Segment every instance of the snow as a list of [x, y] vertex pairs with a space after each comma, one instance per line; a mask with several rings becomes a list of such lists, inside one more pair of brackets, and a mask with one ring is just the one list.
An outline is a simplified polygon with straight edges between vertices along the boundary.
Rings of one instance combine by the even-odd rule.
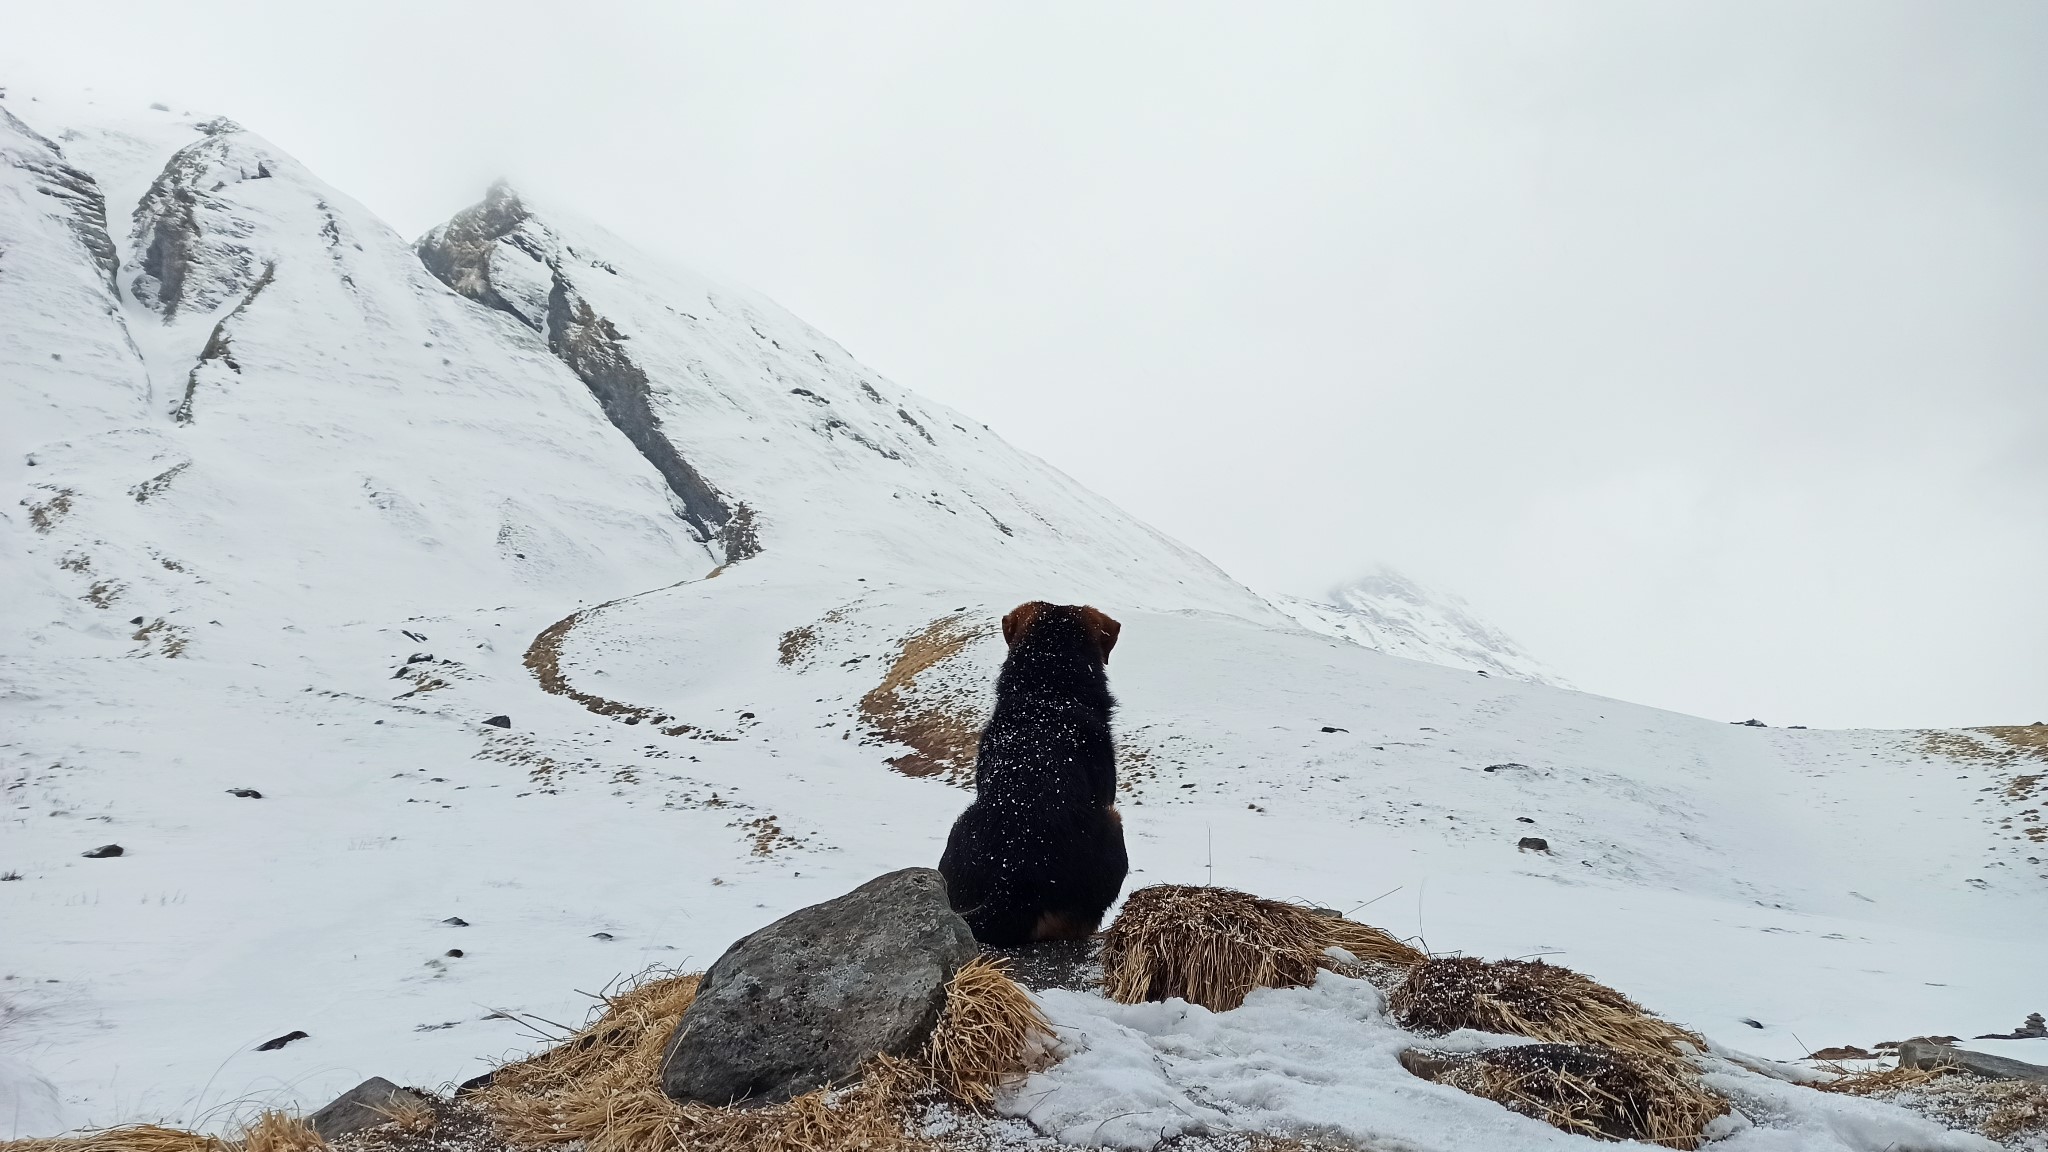
[[[1082, 993], [1049, 990], [1040, 997], [1066, 1048], [1064, 1059], [1031, 1077], [998, 1107], [1069, 1145], [1146, 1150], [1177, 1136], [1223, 1131], [1329, 1136], [1419, 1150], [1587, 1148], [1595, 1143], [1406, 1073], [1398, 1055], [1420, 1041], [1388, 1020], [1379, 990], [1364, 981], [1324, 972], [1312, 988], [1256, 990], [1237, 1009], [1219, 1014], [1181, 1000], [1125, 1006]], [[1714, 1147], [1729, 1152], [1879, 1152], [1899, 1148], [1978, 1152], [1995, 1146], [1975, 1135], [1950, 1132], [1900, 1109], [1787, 1084], [1722, 1059], [1710, 1061], [1709, 1084], [1738, 1102], [1739, 1114], [1718, 1122]], [[1425, 1043], [1442, 1051], [1473, 1051], [1522, 1041], [1462, 1030]]]
[[[26, 99], [14, 88], [3, 103], [34, 135], [0, 124], [0, 448], [11, 497], [0, 505], [0, 874], [0, 1054], [0, 1137], [143, 1119], [218, 1126], [262, 1104], [313, 1107], [370, 1074], [423, 1085], [455, 1083], [536, 1042], [510, 1015], [576, 1020], [606, 980], [654, 965], [701, 968], [741, 934], [889, 869], [935, 862], [963, 791], [896, 773], [857, 710], [908, 636], [959, 612], [978, 636], [918, 683], [931, 704], [973, 715], [1002, 654], [994, 620], [1025, 598], [1094, 602], [1124, 623], [1110, 675], [1119, 699], [1131, 884], [1210, 881], [1344, 909], [1443, 952], [1556, 958], [1731, 1047], [1788, 1060], [1822, 1045], [2004, 1030], [2037, 1009], [2047, 887], [2012, 778], [2024, 764], [1950, 755], [1917, 733], [1752, 730], [1552, 687], [1493, 639], [1472, 660], [1409, 660], [1315, 631], [974, 421], [893, 384], [772, 303], [661, 263], [545, 204], [489, 253], [493, 280], [523, 313], [560, 288], [589, 304], [647, 376], [662, 435], [727, 500], [756, 510], [762, 552], [734, 563], [679, 513], [680, 498], [527, 319], [464, 299], [427, 272], [407, 241], [265, 140], [183, 118]], [[1105, 1110], [1113, 1099], [1253, 1128], [1363, 1122], [1348, 1099], [1404, 1101], [1385, 1123], [1452, 1125], [1416, 1147], [1534, 1147], [1568, 1138], [1386, 1069], [1395, 1038], [1368, 988], [1332, 979], [1219, 1016], [1047, 994], [1075, 1054], [1048, 1073], [1044, 1126], [1144, 1134]], [[195, 213], [208, 237], [187, 307], [135, 295], [148, 233], [130, 215], [177, 152], [194, 147]], [[1911, 1124], [1897, 1111], [1744, 1080], [1759, 1116], [1726, 1147], [1859, 1147]], [[121, 266], [111, 285], [35, 166], [58, 161], [97, 181]], [[557, 625], [559, 675], [610, 716], [542, 688], [524, 660], [537, 635]], [[784, 664], [783, 637], [808, 627], [810, 651]], [[255, 1045], [296, 1029], [310, 1037], [269, 1053]], [[79, 857], [114, 841], [121, 859]]]

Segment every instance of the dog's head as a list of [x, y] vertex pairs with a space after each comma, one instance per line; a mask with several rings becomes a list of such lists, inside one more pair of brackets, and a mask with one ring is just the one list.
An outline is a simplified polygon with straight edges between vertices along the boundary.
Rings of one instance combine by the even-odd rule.
[[1007, 645], [1013, 650], [1038, 628], [1051, 627], [1064, 632], [1076, 628], [1092, 644], [1099, 663], [1106, 664], [1120, 632], [1120, 623], [1092, 606], [1057, 605], [1042, 601], [1033, 601], [1022, 604], [1003, 617], [1003, 633]]

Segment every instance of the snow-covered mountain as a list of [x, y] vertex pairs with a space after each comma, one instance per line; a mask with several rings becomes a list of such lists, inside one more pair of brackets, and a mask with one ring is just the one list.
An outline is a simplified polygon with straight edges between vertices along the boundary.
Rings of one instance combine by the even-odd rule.
[[1572, 685], [1500, 630], [1479, 618], [1468, 604], [1456, 596], [1431, 591], [1391, 567], [1383, 566], [1333, 589], [1321, 600], [1283, 595], [1270, 598], [1273, 605], [1309, 629], [1388, 654], [1568, 688]]
[[[655, 260], [573, 216], [501, 188], [412, 243], [264, 140], [225, 121], [33, 100], [15, 90], [0, 106], [0, 466], [12, 495], [0, 507], [0, 1001], [0, 1136], [143, 1118], [214, 1123], [240, 1103], [312, 1104], [370, 1074], [440, 1084], [529, 1044], [515, 1013], [568, 1020], [607, 978], [655, 964], [700, 967], [743, 932], [892, 868], [937, 860], [999, 653], [998, 614], [1027, 597], [1094, 602], [1125, 624], [1113, 662], [1132, 884], [1205, 880], [1345, 908], [1438, 949], [1494, 956], [1556, 955], [1722, 1042], [1787, 1058], [1813, 1045], [2009, 1026], [2036, 1003], [2045, 918], [2039, 749], [1998, 732], [1805, 732], [1736, 727], [1560, 689], [1490, 630], [1388, 591], [1360, 597], [1378, 650], [1316, 631], [969, 418], [894, 385], [770, 302]], [[1768, 1143], [1801, 1122], [1761, 1110], [1751, 1147], [1882, 1148], [1883, 1125]], [[1512, 1145], [1486, 1104], [1459, 1148]], [[257, 1043], [297, 1029], [310, 1037], [269, 1052]]]

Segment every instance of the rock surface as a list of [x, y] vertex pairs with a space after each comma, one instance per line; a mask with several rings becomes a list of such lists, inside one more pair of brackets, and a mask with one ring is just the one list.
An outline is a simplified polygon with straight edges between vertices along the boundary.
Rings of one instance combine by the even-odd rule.
[[942, 1010], [948, 980], [979, 951], [967, 923], [950, 909], [942, 877], [933, 869], [914, 868], [883, 875], [838, 898], [800, 910], [737, 941], [707, 970], [695, 1000], [682, 1016], [663, 1060], [663, 1089], [674, 1099], [714, 1104], [779, 1102], [829, 1083], [853, 1080], [862, 1062], [878, 1053], [905, 1054], [924, 1042]]
[[389, 1122], [392, 1111], [402, 1106], [427, 1104], [426, 1097], [380, 1077], [373, 1077], [344, 1093], [312, 1115], [308, 1122], [323, 1139], [329, 1140]]
[[1977, 1075], [2004, 1080], [2026, 1080], [2048, 1083], [2048, 1067], [1953, 1047], [1949, 1045], [1918, 1040], [1905, 1041], [1899, 1048], [1898, 1065], [1902, 1068], [1929, 1068], [1952, 1066]]

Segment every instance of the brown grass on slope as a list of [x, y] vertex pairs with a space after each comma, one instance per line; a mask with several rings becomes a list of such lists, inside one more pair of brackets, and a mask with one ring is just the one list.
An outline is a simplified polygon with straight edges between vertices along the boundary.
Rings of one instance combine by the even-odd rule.
[[986, 632], [972, 624], [973, 615], [961, 612], [942, 616], [905, 641], [879, 684], [862, 696], [858, 706], [865, 722], [886, 740], [910, 746], [910, 752], [887, 760], [898, 772], [915, 777], [943, 775], [949, 783], [971, 785], [980, 734], [986, 719], [977, 705], [949, 694], [921, 691], [919, 680], [964, 650], [968, 644]]

